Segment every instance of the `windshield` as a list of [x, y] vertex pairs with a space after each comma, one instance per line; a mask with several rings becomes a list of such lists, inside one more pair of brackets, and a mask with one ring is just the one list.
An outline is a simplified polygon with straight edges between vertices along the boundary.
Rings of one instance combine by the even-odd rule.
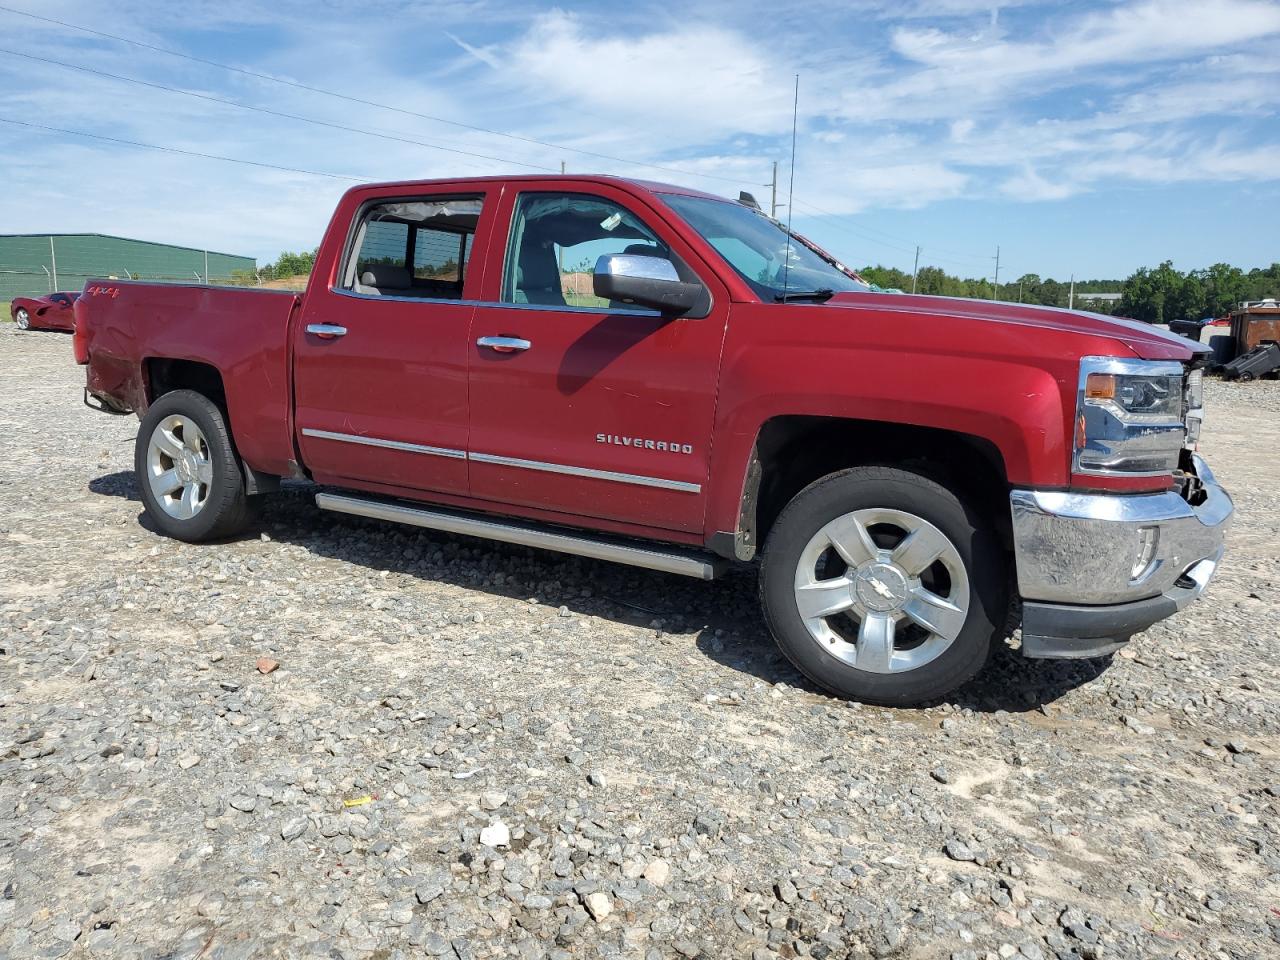
[[773, 220], [741, 204], [702, 197], [670, 194], [662, 197], [684, 220], [708, 242], [763, 300], [772, 301], [811, 292], [868, 291], [870, 287], [854, 278]]

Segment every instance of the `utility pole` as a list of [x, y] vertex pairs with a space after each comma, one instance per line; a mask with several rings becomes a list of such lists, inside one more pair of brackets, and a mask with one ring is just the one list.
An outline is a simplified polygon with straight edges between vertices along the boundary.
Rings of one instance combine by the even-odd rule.
[[773, 161], [772, 166], [771, 197], [771, 208], [770, 217], [776, 220], [777, 202], [777, 161]]
[[1021, 303], [1022, 301], [1023, 285], [1023, 281], [1019, 280], [1019, 285], [1018, 302]]
[[912, 284], [911, 294], [916, 294], [917, 285], [918, 263], [921, 250], [920, 246], [916, 244], [915, 253], [915, 258], [913, 267]]
[[997, 244], [995, 259], [995, 267], [993, 285], [993, 294], [992, 299], [994, 300], [998, 298], [998, 282], [1000, 255], [1000, 248]]
[[49, 238], [51, 255], [52, 277], [53, 288], [56, 292], [58, 288], [58, 284], [56, 260], [56, 253], [54, 245], [54, 239], [51, 234]]
[[1073, 309], [1074, 301], [1074, 273], [1071, 274], [1069, 293], [1069, 300], [1068, 309]]
[[560, 160], [560, 172], [563, 176], [566, 172], [566, 164], [564, 160]]

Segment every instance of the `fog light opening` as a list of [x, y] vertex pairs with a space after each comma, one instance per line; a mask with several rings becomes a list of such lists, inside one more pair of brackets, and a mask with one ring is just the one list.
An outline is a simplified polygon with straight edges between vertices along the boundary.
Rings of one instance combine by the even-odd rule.
[[1137, 557], [1131, 570], [1130, 583], [1138, 582], [1150, 574], [1154, 568], [1159, 539], [1159, 528], [1155, 526], [1146, 526], [1139, 529], [1139, 541]]

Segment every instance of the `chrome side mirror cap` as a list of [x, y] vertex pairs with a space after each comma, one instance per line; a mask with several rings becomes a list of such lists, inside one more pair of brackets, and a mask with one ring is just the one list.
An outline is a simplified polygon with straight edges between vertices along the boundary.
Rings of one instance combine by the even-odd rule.
[[666, 258], [634, 254], [611, 254], [600, 256], [596, 262], [593, 280], [593, 293], [604, 299], [653, 309], [665, 314], [686, 314], [702, 303], [706, 293], [701, 284], [682, 281], [674, 264]]

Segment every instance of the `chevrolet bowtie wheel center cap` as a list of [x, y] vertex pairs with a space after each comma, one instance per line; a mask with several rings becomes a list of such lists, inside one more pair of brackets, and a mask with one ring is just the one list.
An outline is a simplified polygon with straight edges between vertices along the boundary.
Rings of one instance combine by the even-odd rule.
[[884, 563], [873, 563], [859, 571], [855, 578], [854, 587], [857, 601], [868, 610], [879, 612], [890, 612], [901, 608], [908, 598], [908, 584], [906, 576], [896, 565]]

